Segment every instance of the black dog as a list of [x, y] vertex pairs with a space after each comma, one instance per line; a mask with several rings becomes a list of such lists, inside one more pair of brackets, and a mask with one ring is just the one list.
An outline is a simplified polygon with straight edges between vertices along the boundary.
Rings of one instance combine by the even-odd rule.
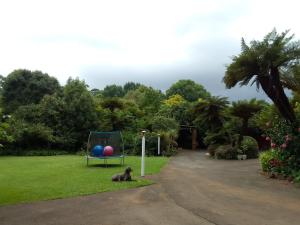
[[127, 167], [124, 172], [123, 174], [117, 174], [113, 176], [112, 177], [112, 181], [131, 181], [131, 177], [130, 172], [131, 174], [132, 170], [130, 167]]

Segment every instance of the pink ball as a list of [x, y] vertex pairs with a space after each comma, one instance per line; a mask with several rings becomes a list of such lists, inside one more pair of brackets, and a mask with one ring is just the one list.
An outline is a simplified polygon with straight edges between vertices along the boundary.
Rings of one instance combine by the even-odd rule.
[[105, 146], [104, 150], [103, 154], [104, 152], [104, 156], [112, 156], [113, 154], [113, 147], [111, 146]]

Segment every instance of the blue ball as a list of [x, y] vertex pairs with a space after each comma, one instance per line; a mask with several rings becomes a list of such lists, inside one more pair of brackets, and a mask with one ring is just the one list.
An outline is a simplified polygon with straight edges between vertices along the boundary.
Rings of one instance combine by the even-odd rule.
[[97, 145], [93, 147], [92, 151], [92, 155], [97, 157], [102, 156], [103, 156], [103, 153], [104, 147], [100, 145]]

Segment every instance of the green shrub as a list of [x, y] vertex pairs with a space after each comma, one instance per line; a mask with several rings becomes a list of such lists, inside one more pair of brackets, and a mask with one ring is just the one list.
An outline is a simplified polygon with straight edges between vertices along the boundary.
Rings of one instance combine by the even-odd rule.
[[300, 183], [300, 171], [295, 171], [292, 173], [293, 179], [294, 177], [294, 182], [296, 183]]
[[245, 155], [246, 153], [247, 157], [248, 158], [257, 158], [258, 156], [258, 144], [256, 140], [252, 137], [248, 136], [244, 136], [242, 141], [241, 143], [241, 147]]
[[0, 155], [7, 156], [7, 155], [24, 156], [48, 156], [63, 155], [67, 155], [68, 153], [67, 151], [51, 149], [46, 149], [48, 148], [42, 149], [35, 149], [31, 150], [19, 148], [15, 148], [11, 149], [0, 150]]
[[216, 149], [220, 146], [217, 144], [213, 144], [209, 145], [207, 149], [211, 157], [214, 157], [215, 155], [215, 153]]
[[230, 142], [227, 134], [225, 130], [221, 130], [218, 132], [206, 132], [204, 140], [203, 140], [205, 145], [219, 144], [219, 145], [228, 143]]
[[166, 117], [164, 116], [154, 116], [151, 121], [152, 130], [156, 132], [161, 132], [166, 131], [164, 132], [173, 131], [173, 130], [177, 133], [179, 129], [179, 125], [177, 121], [175, 119]]
[[173, 133], [171, 132], [162, 132], [161, 135], [161, 154], [165, 156], [171, 156], [176, 154], [177, 153], [177, 149], [178, 145], [176, 141], [174, 139]]
[[285, 169], [282, 162], [280, 152], [276, 150], [272, 149], [267, 151], [266, 151], [259, 154], [259, 158], [262, 168], [263, 171], [268, 172], [277, 172], [281, 173], [286, 174], [284, 171]]
[[215, 152], [215, 158], [220, 159], [236, 159], [237, 157], [237, 149], [233, 147], [230, 145], [222, 145], [218, 147]]
[[269, 162], [270, 172], [274, 172], [284, 176], [285, 177], [289, 177], [293, 176], [294, 171], [300, 171], [300, 154], [299, 150], [300, 144], [300, 135], [299, 131], [286, 121], [282, 119], [275, 118], [274, 118], [266, 124], [267, 129], [265, 130], [266, 136], [271, 142], [271, 146], [273, 150], [274, 156]]
[[263, 171], [265, 172], [269, 172], [271, 170], [270, 163], [269, 163], [274, 157], [274, 155], [273, 150], [267, 150], [269, 151], [261, 152], [259, 155], [259, 160], [261, 164], [262, 168]]
[[40, 150], [31, 150], [26, 152], [25, 155], [28, 156], [48, 156], [63, 155], [67, 155], [68, 153], [69, 152], [59, 150], [47, 149], [44, 149]]

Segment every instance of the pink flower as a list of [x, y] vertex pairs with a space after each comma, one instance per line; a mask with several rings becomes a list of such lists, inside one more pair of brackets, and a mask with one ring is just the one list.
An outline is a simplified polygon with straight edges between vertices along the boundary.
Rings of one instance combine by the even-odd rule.
[[266, 141], [270, 141], [272, 139], [270, 137], [266, 137]]
[[285, 143], [280, 146], [283, 150], [284, 149], [287, 147], [287, 144]]
[[275, 143], [271, 143], [271, 148], [275, 148], [276, 146], [276, 144]]

